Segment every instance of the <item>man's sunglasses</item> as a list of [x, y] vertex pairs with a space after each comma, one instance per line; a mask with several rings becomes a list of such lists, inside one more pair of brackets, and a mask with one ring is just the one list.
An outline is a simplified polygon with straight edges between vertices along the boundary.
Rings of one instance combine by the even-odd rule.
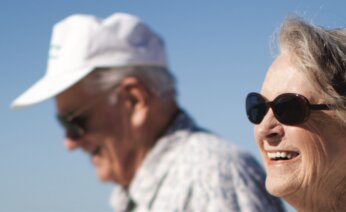
[[333, 105], [321, 104], [310, 104], [307, 98], [301, 95], [293, 93], [285, 93], [278, 96], [271, 102], [266, 101], [264, 97], [258, 93], [249, 93], [246, 98], [246, 110], [247, 116], [250, 121], [255, 124], [259, 124], [263, 119], [267, 113], [270, 107], [273, 112], [276, 119], [281, 123], [287, 125], [295, 125], [300, 124], [306, 121], [310, 114], [311, 110], [328, 110], [332, 109]]
[[97, 98], [92, 101], [88, 104], [85, 105], [78, 110], [71, 114], [67, 115], [57, 115], [57, 119], [61, 126], [65, 129], [67, 137], [72, 139], [73, 140], [77, 140], [84, 136], [87, 132], [87, 116], [85, 113], [98, 103], [103, 99], [108, 96], [112, 90], [117, 88], [118, 84], [117, 84], [113, 86], [109, 89], [109, 90], [102, 94]]
[[86, 134], [86, 123], [87, 119], [82, 117], [76, 116], [78, 117], [67, 116], [57, 115], [57, 119], [58, 121], [65, 130], [66, 132], [66, 136], [72, 139], [73, 140], [77, 140]]

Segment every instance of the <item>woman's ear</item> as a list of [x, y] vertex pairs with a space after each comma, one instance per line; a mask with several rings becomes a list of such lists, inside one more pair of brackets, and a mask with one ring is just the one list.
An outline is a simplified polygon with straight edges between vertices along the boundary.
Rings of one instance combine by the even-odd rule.
[[122, 81], [121, 85], [124, 90], [125, 94], [125, 103], [129, 110], [130, 111], [131, 119], [132, 124], [139, 126], [144, 124], [147, 118], [150, 104], [150, 95], [149, 91], [142, 82], [140, 82], [137, 78], [133, 77], [127, 77]]

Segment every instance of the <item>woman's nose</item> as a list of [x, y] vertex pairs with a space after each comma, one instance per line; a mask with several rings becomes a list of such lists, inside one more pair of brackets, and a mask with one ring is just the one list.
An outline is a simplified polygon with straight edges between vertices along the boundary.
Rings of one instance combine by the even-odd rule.
[[254, 131], [256, 138], [257, 138], [261, 140], [265, 140], [269, 142], [274, 142], [280, 140], [284, 135], [284, 130], [283, 126], [275, 117], [271, 109], [270, 109], [263, 119], [261, 123], [255, 126]]

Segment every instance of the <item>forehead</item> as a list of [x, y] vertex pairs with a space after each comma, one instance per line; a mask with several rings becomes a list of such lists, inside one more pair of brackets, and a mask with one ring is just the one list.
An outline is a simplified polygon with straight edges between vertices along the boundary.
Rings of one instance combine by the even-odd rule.
[[297, 68], [292, 62], [289, 54], [285, 53], [282, 53], [275, 59], [269, 68], [264, 81], [262, 87], [261, 93], [267, 98], [271, 100], [277, 96], [283, 93], [297, 93], [303, 95], [309, 99], [319, 99], [320, 96], [314, 87], [312, 82], [307, 78], [306, 74], [302, 71], [297, 69]]
[[92, 96], [85, 91], [84, 86], [81, 82], [79, 82], [55, 97], [56, 108], [58, 113], [61, 114], [68, 114], [82, 107], [82, 105], [83, 105], [90, 100], [91, 100]]

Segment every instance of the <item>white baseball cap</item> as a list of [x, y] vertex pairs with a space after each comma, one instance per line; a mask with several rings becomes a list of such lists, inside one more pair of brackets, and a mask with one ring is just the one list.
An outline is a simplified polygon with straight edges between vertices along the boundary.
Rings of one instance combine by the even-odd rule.
[[90, 15], [81, 15], [79, 14], [70, 16], [57, 23], [53, 28], [48, 58], [47, 70], [45, 75], [31, 87], [11, 103], [13, 108], [18, 108], [27, 106], [41, 102], [55, 96], [73, 85], [97, 68], [109, 67], [143, 66], [153, 66], [167, 68], [166, 58], [164, 44], [162, 39], [137, 17], [123, 13], [116, 13], [103, 20]]

